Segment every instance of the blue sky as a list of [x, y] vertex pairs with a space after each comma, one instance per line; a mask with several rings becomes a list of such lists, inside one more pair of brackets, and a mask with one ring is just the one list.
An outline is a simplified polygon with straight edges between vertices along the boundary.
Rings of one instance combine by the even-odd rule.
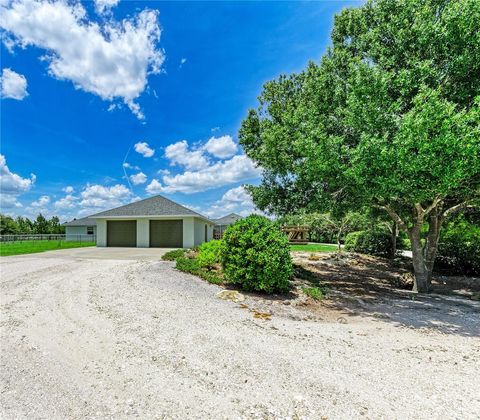
[[161, 194], [214, 218], [233, 211], [247, 213], [252, 210], [251, 201], [240, 185], [258, 182], [260, 171], [243, 153], [237, 142], [237, 131], [249, 108], [255, 107], [263, 83], [282, 74], [302, 70], [309, 60], [318, 60], [327, 48], [334, 15], [345, 7], [360, 4], [352, 1], [294, 2], [180, 2], [99, 0], [87, 2], [47, 2], [40, 0], [1, 0], [0, 5], [2, 88], [1, 111], [1, 151], [2, 213], [32, 217], [40, 211], [47, 215], [58, 215], [64, 220], [90, 214], [155, 194]]

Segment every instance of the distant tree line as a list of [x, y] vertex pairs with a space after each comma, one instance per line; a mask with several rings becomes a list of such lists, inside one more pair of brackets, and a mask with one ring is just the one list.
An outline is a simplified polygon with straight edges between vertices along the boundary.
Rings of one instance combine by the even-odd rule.
[[60, 224], [60, 220], [56, 215], [47, 220], [41, 213], [33, 220], [28, 219], [30, 218], [19, 216], [16, 218], [0, 214], [0, 235], [17, 234], [65, 234], [65, 227]]

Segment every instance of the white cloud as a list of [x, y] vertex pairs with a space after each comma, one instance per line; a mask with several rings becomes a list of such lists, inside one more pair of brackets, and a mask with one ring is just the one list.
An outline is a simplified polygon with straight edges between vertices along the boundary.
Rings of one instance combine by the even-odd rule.
[[228, 160], [215, 163], [208, 167], [197, 171], [187, 171], [183, 173], [172, 176], [167, 175], [163, 177], [163, 182], [157, 190], [168, 193], [180, 192], [189, 193], [204, 191], [220, 187], [224, 185], [245, 181], [260, 176], [261, 172], [246, 155], [238, 155]]
[[7, 165], [5, 156], [0, 154], [0, 203], [2, 208], [9, 208], [20, 207], [22, 206], [17, 199], [20, 195], [30, 190], [36, 179], [35, 175], [31, 173], [30, 178], [23, 178], [19, 175], [10, 171], [9, 167]]
[[125, 162], [124, 161], [123, 166], [124, 168], [129, 169], [136, 170], [140, 170], [140, 167], [129, 164], [131, 163]]
[[1, 98], [9, 98], [18, 100], [22, 100], [28, 95], [27, 88], [27, 81], [25, 77], [8, 68], [4, 68], [2, 74], [0, 78], [1, 90]]
[[158, 74], [165, 57], [163, 51], [157, 47], [161, 32], [158, 22], [158, 11], [146, 9], [133, 16], [117, 22], [112, 18], [100, 23], [89, 20], [85, 9], [80, 2], [72, 3], [64, 1], [30, 0], [14, 0], [10, 2], [1, 1], [0, 6], [0, 27], [6, 31], [5, 39], [13, 40], [22, 47], [35, 46], [48, 52], [42, 59], [48, 62], [50, 75], [58, 79], [71, 81], [77, 89], [82, 89], [110, 101], [121, 99], [139, 119], [144, 119], [139, 105], [135, 101], [146, 88], [149, 74]]
[[207, 159], [204, 155], [202, 150], [190, 150], [189, 146], [186, 140], [184, 140], [170, 145], [166, 147], [165, 152], [165, 157], [169, 160], [171, 165], [180, 165], [186, 167], [187, 170], [193, 170], [200, 169], [208, 167], [209, 163]]
[[148, 143], [144, 142], [139, 142], [134, 145], [134, 147], [135, 151], [140, 154], [147, 158], [151, 157], [153, 156], [155, 151], [149, 147]]
[[54, 207], [58, 210], [63, 210], [72, 209], [76, 207], [77, 201], [80, 199], [70, 194], [67, 194], [65, 197], [58, 200], [54, 203]]
[[130, 176], [130, 178], [131, 182], [135, 185], [143, 184], [146, 183], [147, 179], [147, 177], [143, 172], [139, 172], [139, 173]]
[[204, 147], [206, 151], [216, 157], [221, 158], [225, 158], [233, 156], [237, 151], [238, 147], [236, 143], [233, 141], [232, 137], [228, 135], [225, 135], [220, 137], [211, 137], [207, 142]]
[[50, 202], [50, 197], [46, 195], [43, 195], [37, 200], [31, 203], [32, 208], [33, 207], [40, 208], [45, 208]]
[[99, 212], [103, 210], [109, 209], [123, 205], [131, 199], [132, 195], [130, 191], [126, 186], [119, 184], [109, 187], [96, 184], [92, 185], [88, 184], [80, 194], [81, 198], [80, 205], [83, 209], [81, 214]]
[[171, 172], [167, 169], [159, 169], [157, 172], [157, 174], [163, 176], [171, 174], [169, 173]]
[[219, 200], [209, 208], [203, 211], [203, 214], [209, 217], [216, 218], [224, 216], [231, 213], [235, 213], [242, 216], [246, 216], [256, 211], [250, 195], [243, 186], [238, 186], [240, 187], [233, 188], [227, 191], [220, 200]]
[[72, 186], [67, 186], [61, 190], [65, 192], [68, 194], [69, 194], [73, 193], [74, 189]]
[[163, 190], [163, 188], [161, 184], [157, 179], [153, 179], [150, 183], [146, 188], [145, 191], [148, 193], [153, 195], [161, 193]]
[[120, 0], [95, 0], [95, 8], [98, 13], [102, 14], [107, 12], [118, 4]]

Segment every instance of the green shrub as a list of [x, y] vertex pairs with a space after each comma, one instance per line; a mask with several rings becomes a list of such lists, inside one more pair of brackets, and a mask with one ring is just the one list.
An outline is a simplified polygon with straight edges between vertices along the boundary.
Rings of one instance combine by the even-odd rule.
[[161, 258], [163, 260], [169, 261], [173, 261], [180, 257], [183, 257], [185, 253], [185, 250], [183, 249], [178, 249], [170, 251], [169, 251], [164, 254]]
[[240, 285], [242, 289], [249, 291], [259, 291], [267, 293], [284, 292], [289, 289], [289, 280], [293, 273], [292, 264], [287, 237], [273, 222], [263, 216], [252, 215], [228, 227], [224, 235], [221, 248], [221, 259], [226, 279], [231, 283]]
[[176, 259], [176, 268], [180, 271], [195, 275], [213, 284], [220, 284], [224, 281], [217, 273], [205, 270], [201, 267], [197, 258], [192, 258], [180, 257]]
[[211, 240], [213, 241], [206, 242], [200, 245], [198, 249], [199, 250], [198, 259], [199, 265], [204, 268], [211, 269], [215, 267], [215, 265], [221, 262], [221, 240]]
[[315, 300], [322, 300], [324, 297], [324, 295], [322, 291], [319, 287], [303, 287], [302, 290], [304, 294], [310, 297]]
[[480, 275], [480, 226], [468, 222], [463, 215], [446, 225], [441, 233], [437, 254], [436, 263], [440, 267], [450, 269], [452, 273], [466, 275]]
[[348, 251], [362, 253], [377, 256], [387, 257], [392, 255], [393, 249], [390, 234], [379, 231], [360, 231], [356, 232], [353, 232], [347, 235], [345, 241], [345, 247], [344, 249]]

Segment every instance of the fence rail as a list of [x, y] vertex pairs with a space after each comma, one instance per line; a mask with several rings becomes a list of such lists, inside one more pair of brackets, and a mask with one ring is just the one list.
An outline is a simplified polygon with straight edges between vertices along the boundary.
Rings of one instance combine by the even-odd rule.
[[0, 235], [0, 243], [8, 243], [23, 242], [30, 241], [28, 242], [47, 241], [58, 241], [81, 242], [96, 242], [96, 235], [88, 234], [25, 234], [20, 235]]

